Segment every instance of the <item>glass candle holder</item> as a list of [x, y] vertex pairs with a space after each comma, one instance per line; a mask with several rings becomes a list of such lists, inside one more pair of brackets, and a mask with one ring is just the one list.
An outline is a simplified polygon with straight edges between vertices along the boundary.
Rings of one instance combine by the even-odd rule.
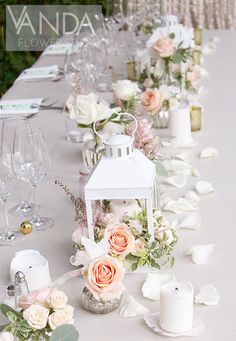
[[201, 45], [202, 43], [202, 29], [197, 27], [198, 28], [194, 28], [194, 36], [195, 44], [197, 45]]
[[191, 131], [197, 131], [201, 130], [201, 126], [202, 112], [202, 107], [200, 106], [191, 106], [190, 109], [190, 113], [191, 127]]
[[83, 137], [85, 133], [85, 129], [81, 128], [83, 129], [77, 127], [77, 124], [75, 120], [73, 120], [66, 116], [65, 119], [66, 136], [68, 142], [79, 143], [83, 142]]
[[200, 65], [201, 63], [201, 51], [196, 49], [195, 51], [194, 49], [192, 56], [193, 60], [193, 64], [196, 65]]

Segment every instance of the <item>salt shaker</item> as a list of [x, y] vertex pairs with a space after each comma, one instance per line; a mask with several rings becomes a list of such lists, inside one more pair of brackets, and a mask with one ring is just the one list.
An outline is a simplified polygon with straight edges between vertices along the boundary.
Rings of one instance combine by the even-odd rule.
[[25, 277], [24, 273], [20, 271], [18, 271], [15, 275], [15, 284], [14, 282], [15, 290], [15, 308], [18, 308], [18, 303], [21, 297], [24, 296], [28, 295], [29, 293], [28, 285]]

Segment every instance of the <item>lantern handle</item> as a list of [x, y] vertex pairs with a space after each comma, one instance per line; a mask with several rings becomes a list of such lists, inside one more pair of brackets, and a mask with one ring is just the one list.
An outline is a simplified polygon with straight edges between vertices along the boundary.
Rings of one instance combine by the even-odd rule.
[[[136, 120], [135, 116], [129, 113], [125, 113], [127, 112], [123, 113], [119, 113], [123, 115], [130, 116], [135, 122], [135, 127], [132, 133], [132, 138], [134, 139], [135, 132], [137, 131], [138, 125], [137, 118]], [[103, 135], [98, 133], [98, 131], [96, 129], [96, 125], [97, 121], [94, 121], [93, 124], [93, 130], [97, 136], [101, 138], [101, 139], [103, 143], [103, 139], [104, 133]], [[113, 112], [117, 113], [116, 111]]]

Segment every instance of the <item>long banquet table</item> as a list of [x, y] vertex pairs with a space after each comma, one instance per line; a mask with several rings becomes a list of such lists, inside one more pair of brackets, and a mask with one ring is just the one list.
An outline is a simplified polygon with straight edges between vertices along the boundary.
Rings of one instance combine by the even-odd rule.
[[[192, 150], [193, 163], [200, 172], [202, 180], [210, 181], [216, 189], [216, 193], [201, 198], [200, 212], [202, 224], [198, 230], [190, 231], [179, 230], [179, 240], [175, 253], [176, 260], [173, 268], [167, 271], [175, 274], [177, 278], [190, 280], [193, 284], [196, 292], [203, 284], [213, 284], [221, 295], [220, 304], [210, 307], [195, 304], [195, 312], [201, 316], [205, 324], [204, 334], [194, 339], [198, 341], [236, 341], [236, 335], [236, 236], [234, 211], [235, 206], [236, 182], [235, 178], [236, 156], [234, 148], [236, 144], [235, 84], [236, 72], [235, 56], [236, 52], [236, 31], [208, 31], [203, 34], [206, 42], [215, 35], [220, 39], [215, 53], [204, 57], [209, 76], [203, 83], [208, 92], [202, 100], [204, 107], [203, 131], [193, 134], [199, 145]], [[49, 174], [37, 187], [43, 215], [54, 218], [55, 224], [50, 230], [30, 234], [21, 242], [12, 247], [0, 247], [0, 298], [4, 296], [4, 291], [9, 282], [9, 266], [14, 253], [19, 250], [33, 248], [38, 250], [48, 259], [52, 280], [57, 278], [62, 274], [75, 268], [70, 264], [69, 258], [73, 253], [71, 235], [74, 225], [74, 207], [61, 188], [53, 183], [57, 179], [68, 185], [74, 193], [78, 194], [78, 173], [81, 163], [81, 145], [67, 142], [65, 132], [65, 118], [60, 110], [42, 110], [30, 120], [33, 128], [39, 127], [43, 130], [51, 156], [52, 164]], [[142, 318], [132, 319], [122, 319], [117, 310], [107, 315], [94, 315], [82, 309], [79, 304], [80, 293], [83, 287], [83, 278], [75, 278], [63, 285], [71, 304], [77, 308], [75, 324], [79, 331], [81, 341], [113, 341], [120, 340], [127, 341], [160, 340], [165, 338], [148, 329]], [[65, 80], [57, 82], [46, 81], [29, 83], [22, 81], [15, 83], [4, 96], [4, 99], [12, 99], [34, 97], [53, 97], [65, 101], [71, 91]], [[127, 274], [125, 278], [126, 295], [130, 294], [153, 312], [157, 311], [159, 303], [142, 298], [141, 288], [146, 275], [142, 274]], [[191, 244], [198, 244], [216, 243], [216, 249], [207, 265], [197, 265], [192, 263], [189, 257], [185, 257], [185, 251]], [[62, 65], [64, 57], [46, 56], [42, 55], [33, 66], [42, 66], [56, 64]], [[199, 151], [208, 146], [216, 147], [219, 151], [219, 157], [215, 159], [199, 160]], [[186, 188], [178, 190], [165, 187], [167, 193], [176, 197], [182, 195], [196, 183], [197, 179], [189, 176]], [[20, 200], [17, 192], [9, 198], [9, 208]], [[9, 216], [12, 227], [20, 226], [22, 219]], [[5, 322], [1, 315], [0, 322]], [[180, 341], [187, 339], [180, 337]]]

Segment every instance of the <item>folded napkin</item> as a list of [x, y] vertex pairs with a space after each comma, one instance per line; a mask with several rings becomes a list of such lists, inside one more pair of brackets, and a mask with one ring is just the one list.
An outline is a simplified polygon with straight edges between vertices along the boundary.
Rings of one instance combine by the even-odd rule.
[[51, 44], [53, 45], [49, 45], [43, 53], [45, 55], [62, 55], [66, 53], [69, 54], [71, 54], [72, 46], [72, 44]]
[[31, 68], [24, 70], [16, 80], [17, 81], [25, 79], [48, 79], [53, 78], [58, 75], [58, 67], [57, 65], [53, 65], [51, 66], [35, 68]]
[[37, 113], [39, 111], [39, 107], [38, 107], [41, 103], [42, 102], [42, 98], [33, 98], [29, 99], [11, 100], [4, 100], [0, 101], [0, 116], [1, 118], [11, 116], [13, 115], [26, 116]]

